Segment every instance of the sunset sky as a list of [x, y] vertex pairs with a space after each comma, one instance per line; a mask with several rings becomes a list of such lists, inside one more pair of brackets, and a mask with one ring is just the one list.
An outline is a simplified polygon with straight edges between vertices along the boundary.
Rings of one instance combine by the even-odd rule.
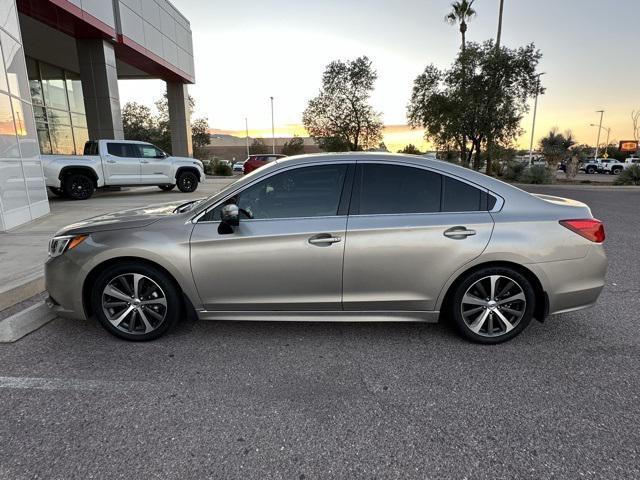
[[[172, 0], [191, 22], [195, 50], [196, 84], [189, 88], [197, 103], [196, 116], [207, 116], [212, 129], [244, 135], [244, 118], [248, 117], [251, 136], [270, 135], [269, 96], [275, 96], [276, 135], [305, 134], [300, 126], [302, 113], [308, 100], [317, 94], [325, 65], [335, 59], [348, 59], [367, 54], [379, 74], [372, 102], [386, 123], [385, 142], [393, 151], [411, 142], [426, 149], [421, 132], [407, 130], [405, 112], [414, 79], [430, 62], [444, 68], [450, 64], [459, 47], [459, 31], [442, 21], [452, 2], [445, 0], [325, 0], [321, 2], [294, 0], [215, 2], [208, 0]], [[589, 125], [599, 120], [596, 110], [605, 109], [603, 125], [611, 127], [612, 141], [632, 138], [630, 111], [640, 108], [640, 62], [638, 58], [640, 0], [505, 0], [503, 44], [513, 48], [533, 41], [543, 54], [541, 69], [547, 93], [540, 97], [535, 141], [555, 125], [561, 130], [571, 129], [580, 142], [595, 144], [597, 129]], [[469, 24], [468, 42], [495, 38], [499, 0], [476, 0], [477, 17]], [[120, 81], [121, 102], [136, 101], [150, 105], [164, 92], [162, 81]], [[522, 122], [525, 133], [519, 141], [520, 146], [528, 147], [532, 119], [528, 117]]]

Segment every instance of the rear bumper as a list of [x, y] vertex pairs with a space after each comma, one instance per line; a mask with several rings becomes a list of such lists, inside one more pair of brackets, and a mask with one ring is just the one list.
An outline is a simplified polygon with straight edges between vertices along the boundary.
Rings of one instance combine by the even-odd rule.
[[594, 244], [589, 250], [586, 256], [580, 259], [540, 263], [528, 265], [537, 275], [540, 280], [549, 300], [549, 315], [569, 312], [590, 307], [595, 304], [604, 286], [607, 267], [607, 259], [602, 245]]

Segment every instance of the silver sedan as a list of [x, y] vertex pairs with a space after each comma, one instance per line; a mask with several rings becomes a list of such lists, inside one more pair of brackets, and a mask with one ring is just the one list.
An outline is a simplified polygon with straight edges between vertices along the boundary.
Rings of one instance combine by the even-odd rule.
[[543, 321], [547, 316], [593, 306], [603, 288], [607, 262], [602, 244], [605, 237], [603, 225], [584, 204], [564, 198], [530, 194], [495, 179], [449, 163], [405, 155], [356, 153], [301, 156], [279, 160], [243, 177], [213, 197], [181, 205], [163, 205], [113, 213], [62, 228], [51, 241], [45, 271], [50, 306], [61, 315], [76, 318], [95, 317], [111, 333], [126, 340], [149, 340], [164, 334], [190, 309], [202, 320], [358, 321], [436, 321], [449, 318], [463, 336], [479, 343], [499, 343], [520, 334], [533, 318]]

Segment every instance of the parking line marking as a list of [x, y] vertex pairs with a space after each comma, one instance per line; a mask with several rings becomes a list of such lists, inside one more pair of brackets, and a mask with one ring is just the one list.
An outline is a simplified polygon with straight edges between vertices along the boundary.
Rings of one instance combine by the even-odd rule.
[[99, 380], [79, 379], [50, 378], [29, 377], [0, 377], [0, 388], [19, 389], [54, 390], [128, 390], [151, 386], [153, 384], [146, 382], [130, 382]]

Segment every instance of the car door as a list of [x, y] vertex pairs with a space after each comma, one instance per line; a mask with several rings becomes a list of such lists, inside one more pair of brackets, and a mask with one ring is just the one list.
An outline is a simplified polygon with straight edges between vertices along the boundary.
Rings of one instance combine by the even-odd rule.
[[493, 228], [493, 220], [487, 210], [489, 203], [495, 203], [486, 192], [460, 179], [415, 166], [379, 162], [375, 163], [358, 163], [347, 229], [343, 283], [343, 306], [345, 310], [428, 311], [433, 309], [443, 286], [455, 271], [478, 256], [488, 244]]
[[[330, 164], [294, 166], [259, 179], [206, 213], [195, 225], [191, 239], [191, 266], [195, 282], [205, 309], [211, 311], [264, 311], [341, 310], [342, 275], [348, 192], [354, 169], [349, 162]], [[240, 224], [229, 233], [220, 227], [220, 211], [223, 203], [237, 203], [242, 212]]]
[[119, 142], [106, 142], [107, 151], [103, 158], [103, 164], [105, 176], [105, 183], [108, 185], [133, 185], [140, 184], [140, 161], [137, 150], [134, 144]]
[[171, 179], [171, 174], [172, 166], [168, 155], [153, 145], [149, 144], [136, 144], [141, 168], [141, 183], [154, 185], [160, 183], [175, 183], [175, 179]]

